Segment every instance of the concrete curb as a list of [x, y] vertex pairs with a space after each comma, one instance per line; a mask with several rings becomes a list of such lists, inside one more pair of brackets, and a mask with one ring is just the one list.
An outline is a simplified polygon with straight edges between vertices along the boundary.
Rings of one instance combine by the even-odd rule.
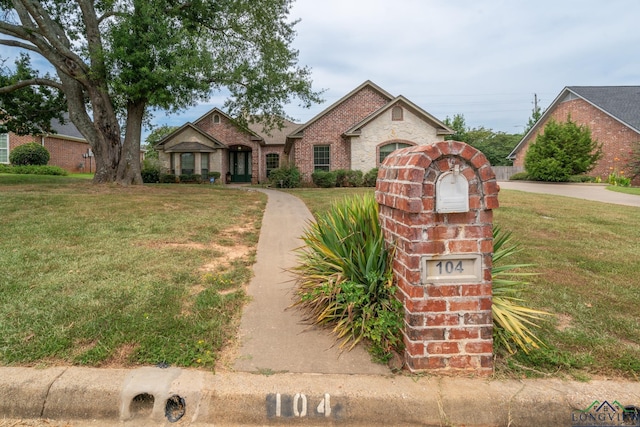
[[[37, 368], [0, 368], [0, 416], [9, 418], [67, 420], [74, 420], [77, 425], [103, 420], [110, 425], [331, 425], [335, 424], [354, 425], [513, 426], [572, 425], [574, 411], [587, 408], [595, 401], [607, 401], [640, 407], [640, 383], [604, 381], [581, 382], [550, 380], [505, 381], [444, 377], [293, 374], [285, 373], [268, 376], [248, 373], [220, 373], [174, 368], [104, 369], [73, 367]], [[173, 424], [168, 418], [180, 416], [183, 409], [184, 415]], [[182, 399], [183, 405], [176, 405], [177, 399]]]

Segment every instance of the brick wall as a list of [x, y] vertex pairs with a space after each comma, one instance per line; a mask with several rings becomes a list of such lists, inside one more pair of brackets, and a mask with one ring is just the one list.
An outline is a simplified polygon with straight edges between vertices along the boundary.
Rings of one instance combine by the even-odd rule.
[[317, 145], [330, 145], [331, 166], [331, 170], [351, 168], [351, 155], [349, 142], [341, 136], [344, 132], [389, 102], [389, 98], [369, 86], [366, 86], [330, 110], [323, 116], [308, 126], [304, 131], [304, 136], [295, 142], [293, 157], [297, 166], [300, 170], [304, 181], [310, 181], [314, 170], [313, 147]]
[[[376, 198], [380, 206], [380, 220], [387, 242], [396, 248], [393, 266], [398, 288], [398, 298], [403, 302], [405, 310], [405, 325], [404, 336], [406, 365], [410, 371], [434, 370], [444, 372], [460, 372], [487, 375], [492, 373], [493, 363], [492, 313], [491, 309], [492, 287], [491, 273], [493, 246], [492, 232], [493, 220], [492, 210], [498, 207], [498, 186], [488, 161], [482, 153], [464, 143], [453, 141], [445, 141], [423, 146], [411, 147], [396, 151], [387, 158], [379, 170]], [[436, 210], [437, 178], [457, 167], [468, 183], [468, 212], [440, 213]], [[423, 278], [424, 257], [471, 257], [481, 264], [473, 278], [431, 280]]]
[[[524, 166], [524, 159], [529, 145], [536, 140], [538, 133], [542, 133], [547, 122], [552, 118], [558, 122], [566, 122], [569, 114], [576, 124], [591, 128], [592, 138], [602, 144], [603, 155], [595, 167], [589, 174], [590, 176], [599, 177], [604, 181], [613, 169], [629, 171], [626, 167], [633, 145], [640, 140], [639, 134], [580, 98], [573, 100], [559, 103], [544, 122], [539, 127], [540, 131], [529, 137], [518, 152], [514, 161], [514, 166]], [[640, 178], [633, 183], [640, 186]]]
[[21, 136], [9, 133], [9, 153], [18, 146], [28, 143], [35, 142], [41, 145], [44, 138], [44, 147], [49, 151], [50, 155], [49, 165], [58, 166], [72, 173], [89, 172], [89, 161], [91, 161], [91, 170], [95, 172], [95, 158], [87, 159], [83, 158], [83, 154], [86, 154], [89, 147], [87, 142], [66, 139], [54, 137], [44, 137], [27, 135]]

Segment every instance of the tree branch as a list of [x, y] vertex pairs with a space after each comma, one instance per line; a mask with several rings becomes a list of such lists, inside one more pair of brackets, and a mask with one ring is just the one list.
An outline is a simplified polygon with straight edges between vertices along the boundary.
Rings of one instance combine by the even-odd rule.
[[0, 39], [0, 45], [4, 45], [12, 47], [15, 47], [23, 49], [28, 50], [41, 54], [41, 53], [37, 46], [30, 44], [8, 39]]
[[0, 94], [10, 93], [19, 89], [29, 86], [48, 86], [63, 90], [62, 84], [53, 80], [49, 79], [37, 78], [32, 79], [23, 80], [13, 84], [9, 86], [0, 87]]

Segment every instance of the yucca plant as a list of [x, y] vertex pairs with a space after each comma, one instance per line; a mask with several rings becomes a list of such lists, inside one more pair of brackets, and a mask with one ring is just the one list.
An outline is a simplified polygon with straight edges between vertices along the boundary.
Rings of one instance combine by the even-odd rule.
[[511, 245], [511, 232], [504, 232], [498, 227], [494, 227], [493, 233], [494, 247], [492, 275], [493, 283], [493, 297], [492, 312], [494, 327], [494, 339], [497, 345], [502, 345], [510, 353], [514, 353], [517, 347], [528, 353], [531, 348], [539, 348], [542, 342], [531, 329], [538, 327], [536, 322], [550, 313], [544, 311], [532, 309], [522, 305], [521, 291], [528, 283], [521, 278], [536, 274], [516, 270], [534, 266], [530, 264], [511, 264], [501, 265], [504, 259], [519, 251], [518, 245]]
[[403, 322], [402, 305], [395, 297], [392, 269], [392, 253], [386, 246], [378, 218], [378, 206], [372, 193], [336, 202], [326, 213], [319, 215], [317, 221], [309, 224], [302, 237], [305, 245], [298, 250], [299, 264], [291, 270], [296, 274], [296, 300], [294, 305], [301, 307], [307, 312], [309, 321], [317, 325], [331, 327], [342, 347], [352, 348], [364, 338], [370, 342], [370, 351], [378, 360], [385, 361], [402, 345], [401, 330]]

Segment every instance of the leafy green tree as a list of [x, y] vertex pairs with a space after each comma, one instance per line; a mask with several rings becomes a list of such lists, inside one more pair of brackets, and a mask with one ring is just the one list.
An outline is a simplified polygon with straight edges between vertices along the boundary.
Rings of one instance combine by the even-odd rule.
[[65, 94], [70, 119], [89, 142], [97, 160], [94, 182], [116, 182], [123, 185], [142, 183], [139, 157], [142, 124], [151, 109], [179, 110], [209, 98], [212, 92], [226, 89], [230, 95], [225, 108], [242, 123], [249, 117], [262, 115], [265, 128], [277, 127], [285, 116], [284, 105], [297, 97], [305, 107], [320, 101], [319, 94], [311, 89], [310, 70], [297, 65], [298, 52], [291, 47], [295, 23], [288, 20], [291, 0], [127, 0], [120, 1], [66, 0], [0, 0], [0, 34], [8, 35], [0, 43], [42, 56], [54, 69], [57, 77], [21, 80], [0, 88], [0, 93], [10, 93], [27, 86], [53, 87]]
[[566, 123], [559, 123], [554, 120], [549, 121], [545, 126], [544, 133], [538, 135], [535, 141], [529, 148], [525, 156], [524, 166], [530, 178], [535, 180], [557, 182], [568, 181], [571, 176], [583, 174], [592, 169], [602, 154], [600, 145], [591, 138], [591, 132], [589, 128], [577, 125], [569, 116]]
[[158, 159], [158, 153], [155, 148], [158, 142], [171, 133], [178, 129], [178, 126], [161, 125], [153, 130], [146, 138], [144, 147], [147, 151], [146, 150], [145, 158], [149, 158]]
[[[51, 127], [52, 119], [56, 119], [61, 122], [65, 121], [63, 115], [66, 110], [66, 104], [64, 94], [55, 87], [29, 85], [28, 82], [37, 82], [40, 77], [36, 71], [32, 69], [29, 56], [23, 53], [15, 62], [15, 66], [13, 70], [7, 67], [0, 68], [0, 87], [24, 84], [11, 93], [0, 93], [0, 132], [5, 133], [10, 131], [19, 135], [37, 135], [45, 133], [53, 133], [57, 131]], [[47, 74], [42, 78], [47, 80], [52, 78]]]
[[536, 100], [534, 104], [534, 108], [532, 110], [532, 114], [529, 119], [526, 127], [524, 131], [524, 134], [528, 133], [539, 120], [542, 116], [542, 111], [537, 102], [537, 97]]
[[447, 116], [443, 123], [456, 132], [452, 135], [448, 135], [444, 138], [447, 140], [452, 140], [464, 142], [467, 142], [467, 128], [464, 116], [463, 114], [455, 114], [452, 119]]
[[513, 161], [506, 159], [521, 138], [521, 134], [509, 134], [502, 132], [495, 132], [492, 130], [482, 127], [472, 129], [467, 132], [467, 143], [482, 152], [487, 158], [492, 166], [510, 166]]

